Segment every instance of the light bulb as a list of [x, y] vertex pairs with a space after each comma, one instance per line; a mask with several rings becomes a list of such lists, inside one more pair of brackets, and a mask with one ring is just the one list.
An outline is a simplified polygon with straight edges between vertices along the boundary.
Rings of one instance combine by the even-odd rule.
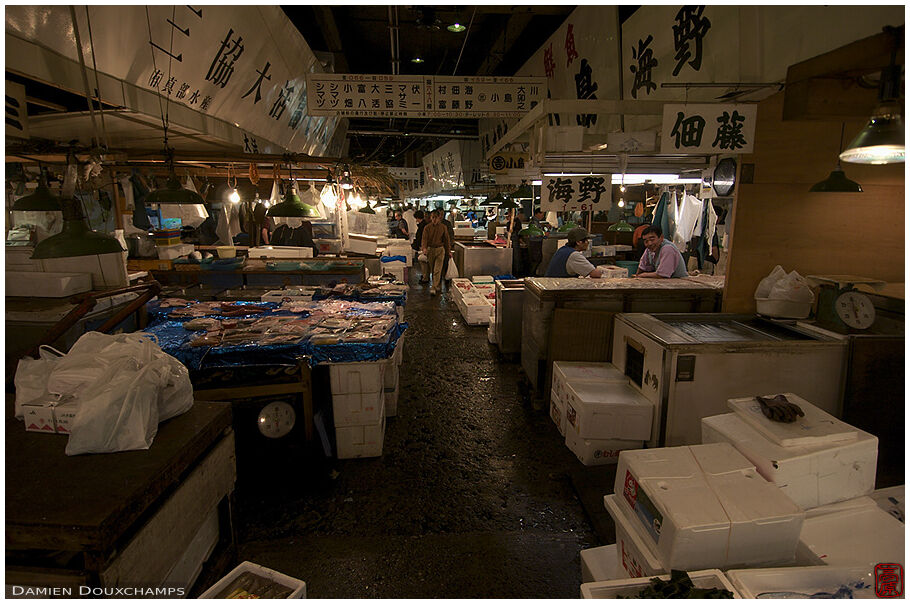
[[229, 196], [229, 201], [236, 204], [240, 201], [240, 197], [239, 193], [235, 187], [232, 191]]
[[622, 208], [623, 207], [625, 206], [624, 200], [621, 198], [618, 202], [618, 207]]
[[626, 189], [624, 185], [621, 185], [619, 189], [621, 193], [627, 192], [626, 191]]

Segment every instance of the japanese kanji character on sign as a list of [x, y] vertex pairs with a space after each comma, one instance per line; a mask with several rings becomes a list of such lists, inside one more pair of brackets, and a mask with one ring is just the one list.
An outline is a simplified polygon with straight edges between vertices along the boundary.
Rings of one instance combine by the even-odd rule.
[[668, 104], [664, 106], [663, 122], [661, 134], [661, 153], [676, 153], [711, 154], [720, 152], [735, 153], [752, 153], [757, 106], [753, 104], [719, 104]]

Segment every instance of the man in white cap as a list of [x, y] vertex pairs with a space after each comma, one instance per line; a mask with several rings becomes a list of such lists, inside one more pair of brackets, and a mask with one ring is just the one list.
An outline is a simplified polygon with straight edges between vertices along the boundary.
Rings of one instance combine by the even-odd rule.
[[601, 269], [595, 268], [582, 254], [589, 246], [589, 234], [584, 228], [577, 227], [569, 231], [567, 244], [559, 249], [553, 256], [546, 272], [545, 277], [575, 277], [573, 276], [599, 278], [603, 274]]

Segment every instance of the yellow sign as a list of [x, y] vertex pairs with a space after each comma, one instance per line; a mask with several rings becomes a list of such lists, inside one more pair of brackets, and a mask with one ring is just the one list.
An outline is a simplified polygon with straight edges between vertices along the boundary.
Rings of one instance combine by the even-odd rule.
[[489, 162], [490, 174], [506, 174], [512, 170], [524, 170], [529, 158], [529, 153], [509, 152], [502, 152], [496, 154], [490, 158]]

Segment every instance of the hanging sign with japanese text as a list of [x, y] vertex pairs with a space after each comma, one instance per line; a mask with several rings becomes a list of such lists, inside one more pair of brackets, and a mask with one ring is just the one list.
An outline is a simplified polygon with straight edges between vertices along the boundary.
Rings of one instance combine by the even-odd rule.
[[751, 153], [753, 149], [757, 104], [666, 104], [664, 108], [661, 136], [661, 154], [710, 154]]
[[351, 117], [406, 117], [439, 118], [521, 117], [547, 95], [545, 78], [409, 76], [402, 75], [326, 74], [307, 73], [307, 105], [312, 115]]
[[491, 174], [503, 175], [508, 173], [513, 170], [517, 170], [524, 171], [529, 158], [529, 153], [507, 152], [498, 152], [489, 159], [489, 170]]
[[543, 176], [541, 190], [541, 208], [545, 211], [608, 211], [612, 205], [612, 174], [593, 174], [592, 175], [564, 177], [556, 176]]
[[[102, 97], [106, 102], [157, 117], [176, 105], [225, 122], [217, 127], [242, 129], [244, 151], [252, 153], [279, 153], [287, 150], [317, 155], [325, 153], [333, 139], [338, 119], [313, 116], [307, 109], [304, 74], [323, 69], [303, 37], [279, 6], [153, 5], [93, 5], [76, 7], [75, 15], [86, 63], [98, 69]], [[25, 40], [54, 53], [57, 61], [78, 61], [73, 15], [68, 5], [19, 5], [6, 8], [6, 31], [8, 39]], [[31, 74], [50, 74], [64, 72], [58, 64], [42, 65], [32, 55], [15, 57], [9, 67]], [[160, 95], [160, 100], [131, 94], [125, 83]], [[210, 136], [218, 136], [219, 132], [205, 132]], [[75, 89], [82, 90], [81, 80]]]

